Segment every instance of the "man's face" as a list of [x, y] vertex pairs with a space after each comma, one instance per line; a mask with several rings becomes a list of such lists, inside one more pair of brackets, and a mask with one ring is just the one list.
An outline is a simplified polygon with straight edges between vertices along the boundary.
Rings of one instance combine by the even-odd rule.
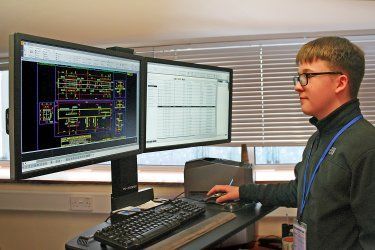
[[[320, 75], [314, 76], [308, 79], [308, 84], [305, 86], [301, 86], [299, 83], [295, 85], [295, 89], [299, 94], [302, 111], [307, 115], [313, 116], [320, 120], [325, 117], [337, 108], [337, 99], [335, 94], [336, 82], [339, 75]], [[307, 73], [328, 72], [332, 71], [327, 62], [319, 59], [309, 63], [303, 63], [299, 65], [298, 70], [298, 74]]]

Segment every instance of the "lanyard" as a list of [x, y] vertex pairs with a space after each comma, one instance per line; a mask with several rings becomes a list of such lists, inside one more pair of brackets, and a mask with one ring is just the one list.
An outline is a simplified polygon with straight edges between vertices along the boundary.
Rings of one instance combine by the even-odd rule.
[[314, 143], [313, 144], [310, 150], [307, 161], [306, 166], [304, 173], [303, 192], [302, 196], [302, 200], [299, 213], [299, 218], [301, 218], [304, 209], [307, 201], [307, 197], [310, 191], [312, 185], [316, 176], [317, 172], [319, 169], [321, 164], [325, 158], [332, 146], [342, 133], [359, 120], [363, 118], [363, 115], [359, 115], [353, 119], [349, 122], [337, 132], [337, 134], [333, 137], [323, 153], [315, 167], [313, 172], [309, 181], [309, 183], [308, 184], [306, 180], [307, 178], [307, 174], [309, 166], [312, 151]]

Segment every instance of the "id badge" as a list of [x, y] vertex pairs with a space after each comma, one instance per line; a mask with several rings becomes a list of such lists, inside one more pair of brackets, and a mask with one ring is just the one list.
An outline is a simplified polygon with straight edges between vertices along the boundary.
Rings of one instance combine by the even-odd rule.
[[295, 219], [293, 225], [293, 230], [294, 250], [306, 250], [306, 240], [307, 226], [306, 224]]

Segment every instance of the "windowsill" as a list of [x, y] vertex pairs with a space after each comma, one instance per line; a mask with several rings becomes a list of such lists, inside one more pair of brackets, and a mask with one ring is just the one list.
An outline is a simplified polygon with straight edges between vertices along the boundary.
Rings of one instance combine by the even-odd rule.
[[294, 165], [259, 165], [254, 167], [254, 180], [257, 182], [268, 182], [287, 181], [293, 180], [295, 179], [294, 170]]
[[[26, 181], [33, 181], [64, 182], [84, 182], [111, 183], [111, 171], [110, 166], [102, 164], [98, 164], [64, 171], [27, 179]], [[183, 166], [138, 166], [138, 182], [141, 183], [183, 183]], [[10, 172], [9, 161], [2, 161], [0, 164], [0, 180], [9, 181], [10, 177]]]
[[[102, 165], [93, 165], [74, 169], [56, 173], [28, 179], [28, 181], [65, 182], [72, 182], [107, 183], [111, 183], [111, 171], [109, 165]], [[140, 184], [147, 183], [175, 183], [179, 184], [184, 183], [184, 166], [138, 166], [138, 181]], [[254, 169], [254, 179], [258, 182], [288, 181], [294, 179], [294, 171], [292, 166], [256, 166]], [[9, 161], [2, 161], [0, 164], [0, 180], [9, 182], [10, 176]]]

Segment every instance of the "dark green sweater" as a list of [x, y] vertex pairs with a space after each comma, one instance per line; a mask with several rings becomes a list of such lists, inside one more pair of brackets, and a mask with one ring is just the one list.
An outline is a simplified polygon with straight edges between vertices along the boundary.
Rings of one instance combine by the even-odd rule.
[[[333, 145], [334, 151], [328, 154], [321, 165], [310, 191], [301, 220], [307, 224], [307, 249], [375, 249], [375, 127], [365, 119], [361, 119], [343, 133]], [[303, 177], [309, 150], [315, 140], [309, 165], [308, 180], [310, 179], [312, 171], [333, 136], [347, 123], [361, 113], [357, 99], [343, 105], [320, 122], [315, 118], [311, 118], [310, 122], [317, 127], [317, 131], [311, 136], [304, 151], [302, 161], [296, 165], [295, 170], [296, 179], [284, 184], [257, 185], [253, 184], [240, 186], [240, 199], [260, 202], [264, 205], [274, 205], [292, 207], [300, 207], [303, 187]]]

